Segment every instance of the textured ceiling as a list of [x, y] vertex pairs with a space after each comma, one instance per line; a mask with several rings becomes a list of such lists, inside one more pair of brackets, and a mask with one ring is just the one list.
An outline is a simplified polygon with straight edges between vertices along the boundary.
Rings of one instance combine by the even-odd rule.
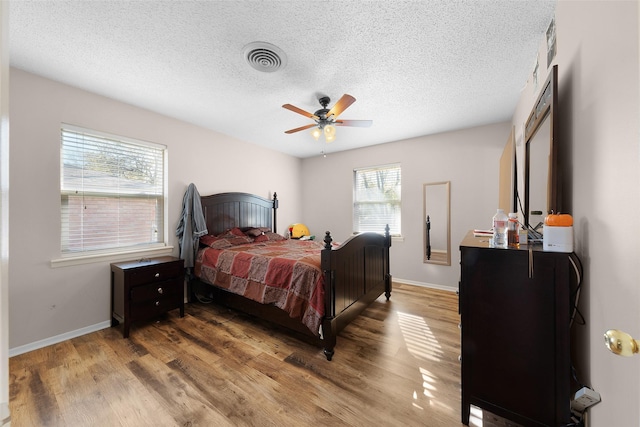
[[[12, 66], [179, 119], [299, 157], [306, 157], [440, 132], [509, 120], [535, 61], [538, 48], [553, 17], [556, 0], [343, 1], [18, 1], [10, 3], [10, 61]], [[287, 102], [310, 112], [320, 109], [317, 99], [324, 94], [332, 98], [330, 106], [346, 92], [358, 99], [339, 118], [374, 120], [371, 128], [338, 127], [336, 142], [314, 141], [308, 130], [287, 136], [283, 131], [312, 123], [309, 119], [280, 107]], [[244, 61], [243, 46], [255, 41], [269, 42], [286, 52], [286, 67], [272, 73], [258, 72]]]

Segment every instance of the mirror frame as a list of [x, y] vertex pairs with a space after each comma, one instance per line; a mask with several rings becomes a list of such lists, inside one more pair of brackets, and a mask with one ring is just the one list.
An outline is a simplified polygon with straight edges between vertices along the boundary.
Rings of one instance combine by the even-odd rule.
[[554, 65], [547, 79], [544, 84], [529, 116], [525, 125], [525, 142], [526, 140], [524, 183], [524, 225], [526, 229], [530, 228], [529, 218], [530, 174], [531, 169], [530, 158], [530, 145], [534, 137], [544, 121], [546, 119], [550, 120], [549, 150], [549, 170], [547, 186], [547, 210], [546, 214], [552, 211], [557, 213], [558, 205], [558, 166], [557, 168], [558, 156], [557, 129], [558, 121], [556, 115], [558, 110], [557, 91], [557, 65]]
[[[425, 263], [451, 266], [451, 216], [450, 207], [451, 203], [450, 188], [450, 181], [423, 183], [423, 262]], [[437, 185], [442, 185], [445, 187], [446, 197], [446, 253], [440, 252], [442, 251], [428, 253], [430, 249], [428, 245], [430, 239], [427, 236], [428, 229], [427, 224], [427, 199], [426, 194], [428, 186], [435, 186]]]

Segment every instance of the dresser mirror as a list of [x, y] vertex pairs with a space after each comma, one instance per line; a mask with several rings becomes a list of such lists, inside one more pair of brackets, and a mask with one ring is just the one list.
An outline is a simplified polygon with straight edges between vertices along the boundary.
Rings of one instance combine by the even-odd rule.
[[555, 65], [543, 86], [525, 125], [525, 139], [526, 143], [525, 160], [525, 173], [524, 180], [525, 186], [524, 209], [523, 215], [526, 228], [541, 233], [544, 217], [551, 211], [557, 212], [557, 187], [558, 183], [557, 162], [557, 117], [557, 65]]
[[450, 181], [442, 182], [427, 183], [423, 184], [424, 218], [423, 224], [424, 236], [423, 248], [424, 252], [424, 263], [444, 265], [451, 265], [450, 224]]

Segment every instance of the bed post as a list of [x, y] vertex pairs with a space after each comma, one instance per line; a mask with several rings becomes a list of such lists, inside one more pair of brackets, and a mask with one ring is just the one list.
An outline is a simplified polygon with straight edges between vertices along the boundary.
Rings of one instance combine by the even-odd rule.
[[390, 271], [390, 256], [389, 256], [391, 244], [390, 228], [388, 223], [385, 228], [385, 265], [386, 263], [385, 270], [386, 268], [385, 275], [385, 294], [387, 301], [390, 299], [392, 288], [392, 277]]
[[326, 231], [324, 239], [324, 248], [321, 252], [321, 266], [324, 276], [324, 299], [325, 313], [322, 325], [322, 337], [324, 345], [323, 351], [328, 361], [331, 361], [334, 354], [334, 349], [337, 338], [336, 339], [337, 332], [333, 321], [335, 316], [334, 293], [335, 288], [333, 271], [331, 264], [332, 238], [329, 231]]
[[273, 197], [273, 218], [272, 231], [277, 234], [277, 215], [278, 203], [277, 194], [278, 193], [274, 192]]

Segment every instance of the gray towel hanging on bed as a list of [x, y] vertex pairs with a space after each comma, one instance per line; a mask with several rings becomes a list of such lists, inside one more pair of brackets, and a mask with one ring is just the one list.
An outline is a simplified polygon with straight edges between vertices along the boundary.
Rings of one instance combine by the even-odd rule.
[[199, 243], [199, 238], [208, 233], [202, 209], [200, 196], [195, 186], [192, 182], [188, 187], [183, 198], [183, 203], [182, 214], [176, 230], [176, 234], [179, 238], [180, 250], [180, 256], [185, 262], [185, 268], [190, 268], [194, 267], [195, 257]]

